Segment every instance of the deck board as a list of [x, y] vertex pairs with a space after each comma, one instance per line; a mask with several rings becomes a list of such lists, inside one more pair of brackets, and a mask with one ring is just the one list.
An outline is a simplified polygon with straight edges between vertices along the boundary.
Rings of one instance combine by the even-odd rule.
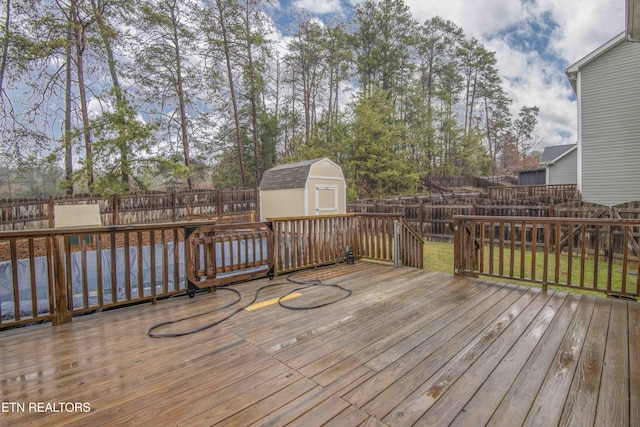
[[640, 304], [627, 304], [628, 312], [629, 338], [628, 336], [630, 361], [629, 365], [630, 409], [630, 424], [640, 420]]
[[452, 426], [463, 426], [473, 424], [483, 425], [489, 420], [507, 392], [516, 379], [525, 364], [554, 319], [558, 320], [557, 315], [566, 295], [562, 293], [554, 293], [549, 299], [545, 306], [520, 337], [480, 386], [472, 389], [474, 394], [452, 422]]
[[563, 412], [560, 424], [565, 425], [594, 425], [601, 376], [604, 359], [604, 354], [607, 342], [601, 339], [607, 332], [611, 307], [608, 300], [597, 301], [578, 364]]
[[[0, 332], [0, 392], [2, 402], [88, 402], [92, 412], [35, 412], [5, 411], [0, 414], [1, 425], [164, 425], [292, 425], [375, 426], [430, 425], [637, 425], [640, 420], [640, 310], [636, 302], [571, 294], [403, 268], [359, 262], [354, 266], [341, 265], [294, 274], [295, 280], [321, 279], [353, 290], [350, 298], [316, 310], [287, 310], [274, 303], [251, 311], [243, 310], [227, 322], [194, 335], [162, 339], [147, 337], [147, 329], [154, 324], [214, 310], [235, 299], [231, 291], [199, 293], [195, 298], [174, 298], [75, 318], [72, 323], [57, 326], [41, 325]], [[259, 294], [260, 302], [275, 298], [299, 286], [281, 277], [274, 281], [256, 280], [233, 286], [242, 292], [244, 306], [260, 287], [275, 284]], [[335, 288], [301, 290], [302, 296], [289, 300], [290, 304], [312, 304], [339, 296]], [[224, 317], [233, 307], [172, 325], [160, 332], [189, 330]]]
[[[619, 378], [628, 378], [628, 360], [629, 356], [628, 347], [628, 341], [627, 304], [618, 300], [612, 300], [612, 308], [610, 316], [602, 377], [596, 414], [596, 425], [604, 423], [608, 425], [629, 425], [629, 381], [620, 382]], [[639, 356], [636, 352], [634, 357]]]
[[[510, 423], [514, 425], [521, 425], [527, 416], [530, 408], [535, 400], [547, 374], [554, 367], [554, 359], [563, 357], [560, 348], [566, 333], [579, 307], [583, 307], [588, 304], [579, 304], [584, 300], [579, 297], [567, 296], [557, 316], [542, 337], [539, 343], [534, 349], [523, 368], [494, 412], [487, 425], [500, 426]], [[555, 397], [564, 400], [565, 396], [560, 395]]]

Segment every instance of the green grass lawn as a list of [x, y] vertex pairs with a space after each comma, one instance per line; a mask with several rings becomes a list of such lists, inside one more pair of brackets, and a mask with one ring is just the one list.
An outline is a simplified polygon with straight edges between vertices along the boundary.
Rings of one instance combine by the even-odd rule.
[[442, 272], [453, 274], [454, 272], [454, 247], [453, 243], [447, 242], [425, 242], [424, 249], [424, 270]]
[[[453, 274], [454, 247], [453, 243], [443, 242], [426, 242], [424, 249], [424, 266], [425, 270], [442, 272]], [[581, 268], [581, 258], [577, 256], [569, 257], [568, 253], [563, 252], [560, 257], [558, 268], [559, 282], [576, 284], [580, 282]], [[504, 276], [520, 277], [521, 252], [519, 248], [514, 250], [513, 259], [514, 259], [513, 272], [510, 265], [511, 251], [506, 247], [503, 256], [503, 272]], [[584, 287], [588, 288], [593, 286], [596, 267], [594, 260], [586, 258], [584, 262]], [[602, 289], [606, 288], [608, 273], [608, 263], [600, 260], [597, 264], [597, 286]], [[627, 292], [635, 291], [637, 284], [637, 268], [635, 263], [630, 263], [627, 274], [626, 287]], [[620, 291], [622, 287], [622, 265], [614, 264], [612, 269], [611, 278], [613, 291]], [[543, 280], [544, 266], [544, 255], [537, 251], [535, 259], [535, 280]], [[549, 254], [547, 261], [547, 280], [554, 281], [556, 272], [556, 263], [555, 254]], [[528, 279], [532, 278], [532, 253], [527, 249], [524, 253], [524, 277]], [[540, 286], [539, 284], [515, 279], [488, 277], [490, 280], [535, 286]], [[489, 248], [485, 246], [484, 250], [483, 271], [489, 272], [491, 262]], [[500, 270], [498, 249], [494, 248], [493, 267], [493, 273], [498, 275]], [[581, 289], [574, 289], [579, 292], [594, 293]], [[569, 275], [569, 259], [571, 259], [571, 275]]]

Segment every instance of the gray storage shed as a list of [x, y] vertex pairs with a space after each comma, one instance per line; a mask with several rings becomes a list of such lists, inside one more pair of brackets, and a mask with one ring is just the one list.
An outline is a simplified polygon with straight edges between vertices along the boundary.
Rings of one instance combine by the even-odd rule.
[[319, 215], [346, 213], [346, 184], [341, 166], [327, 158], [320, 158], [301, 162], [279, 165], [264, 172], [259, 188], [260, 192], [260, 210], [261, 220], [264, 221], [268, 218]]
[[546, 170], [543, 168], [534, 169], [518, 171], [518, 185], [546, 185]]

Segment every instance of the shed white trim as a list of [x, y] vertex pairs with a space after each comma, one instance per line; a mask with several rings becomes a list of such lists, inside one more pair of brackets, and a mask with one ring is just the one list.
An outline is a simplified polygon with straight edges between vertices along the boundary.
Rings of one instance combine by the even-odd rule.
[[[337, 185], [330, 185], [316, 184], [314, 189], [315, 197], [315, 206], [316, 210], [315, 214], [318, 215], [322, 214], [323, 212], [327, 212], [338, 213], [338, 209], [339, 205], [338, 200], [338, 194], [339, 190]], [[320, 207], [320, 190], [332, 190], [334, 193], [334, 206], [331, 208], [324, 208]]]

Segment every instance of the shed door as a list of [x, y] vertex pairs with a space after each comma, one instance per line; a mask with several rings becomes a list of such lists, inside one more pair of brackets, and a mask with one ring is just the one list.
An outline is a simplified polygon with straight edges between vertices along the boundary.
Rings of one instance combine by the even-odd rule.
[[315, 185], [315, 207], [316, 215], [322, 215], [338, 213], [338, 186], [322, 185]]

